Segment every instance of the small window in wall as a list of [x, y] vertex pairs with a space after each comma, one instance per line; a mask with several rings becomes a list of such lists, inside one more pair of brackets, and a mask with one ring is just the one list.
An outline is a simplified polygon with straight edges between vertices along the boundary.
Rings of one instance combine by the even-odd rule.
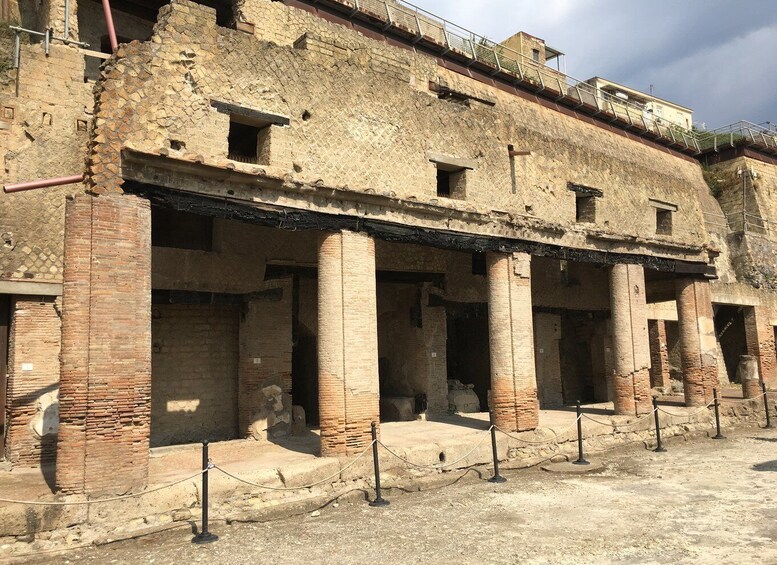
[[231, 117], [228, 138], [228, 158], [239, 162], [265, 165], [269, 165], [271, 124], [267, 123], [259, 123], [249, 124]]
[[673, 204], [651, 199], [649, 204], [655, 209], [656, 227], [655, 233], [658, 235], [671, 235], [673, 228], [673, 214], [677, 211], [678, 207]]
[[583, 223], [596, 223], [596, 217], [597, 199], [603, 197], [603, 192], [598, 189], [574, 183], [568, 183], [567, 187], [571, 191], [575, 193], [575, 205], [576, 221]]
[[152, 206], [152, 246], [192, 250], [213, 251], [213, 217], [205, 216]]
[[481, 252], [472, 253], [472, 261], [471, 270], [473, 275], [487, 276], [487, 271], [486, 254]]
[[437, 196], [439, 197], [463, 200], [466, 198], [466, 169], [449, 169], [438, 163], [437, 170]]
[[290, 122], [289, 118], [259, 111], [226, 102], [211, 99], [211, 106], [221, 113], [229, 115], [228, 148], [228, 158], [240, 162], [264, 165], [270, 165], [271, 148], [273, 133], [278, 127], [288, 126]]
[[476, 164], [474, 160], [456, 158], [429, 152], [427, 152], [427, 159], [436, 165], [436, 195], [441, 198], [446, 198], [464, 200], [466, 196], [468, 178]]
[[537, 49], [532, 49], [532, 55], [533, 61], [539, 63], [540, 61], [540, 51]]
[[596, 201], [594, 196], [590, 195], [577, 195], [576, 200], [576, 221], [584, 223], [595, 223], [596, 219]]

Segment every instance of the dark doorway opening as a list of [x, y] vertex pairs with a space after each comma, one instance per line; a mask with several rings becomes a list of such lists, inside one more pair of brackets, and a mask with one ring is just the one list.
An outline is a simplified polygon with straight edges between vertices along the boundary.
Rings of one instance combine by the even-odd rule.
[[565, 310], [561, 314], [561, 337], [559, 345], [561, 361], [562, 389], [565, 405], [573, 404], [578, 400], [583, 403], [598, 402], [606, 402], [609, 398], [605, 352], [607, 312], [597, 311], [586, 312]]
[[488, 316], [487, 303], [446, 303], [447, 319], [447, 367], [449, 380], [457, 380], [466, 385], [472, 385], [480, 403], [480, 411], [489, 411], [488, 396], [491, 385]]
[[314, 273], [311, 277], [297, 274], [293, 279], [292, 328], [292, 404], [303, 408], [305, 415], [305, 424], [309, 427], [315, 427], [319, 425], [318, 373], [317, 344], [317, 279]]
[[741, 356], [747, 354], [747, 347], [744, 317], [746, 307], [727, 305], [717, 305], [714, 319], [715, 331], [720, 344], [727, 374], [730, 382], [739, 382], [737, 378], [737, 370]]

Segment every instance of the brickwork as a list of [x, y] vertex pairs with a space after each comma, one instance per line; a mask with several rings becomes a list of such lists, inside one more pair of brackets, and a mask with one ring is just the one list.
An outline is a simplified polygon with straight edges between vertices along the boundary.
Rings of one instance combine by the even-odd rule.
[[247, 302], [240, 326], [239, 421], [240, 436], [266, 440], [275, 435], [286, 435], [290, 428], [292, 380], [292, 285], [291, 278], [269, 282], [266, 286], [265, 294], [258, 293]]
[[489, 333], [491, 368], [491, 406], [495, 424], [504, 430], [510, 432], [534, 429], [538, 426], [539, 411], [534, 360], [530, 256], [526, 254], [506, 254], [488, 253], [487, 260], [489, 303]]
[[670, 386], [670, 364], [665, 320], [648, 320], [648, 326], [650, 345], [651, 366], [650, 367], [650, 379], [652, 387], [666, 387]]
[[233, 439], [237, 437], [238, 373], [238, 342], [239, 308], [234, 306], [198, 305], [154, 305], [152, 309], [152, 357], [150, 445], [154, 447], [164, 445]]
[[61, 326], [59, 314], [60, 306], [54, 298], [17, 296], [12, 301], [8, 368], [6, 457], [12, 462], [21, 466], [34, 466], [54, 463], [56, 457], [56, 437], [58, 426], [58, 398], [60, 338]]
[[63, 302], [62, 358], [60, 385], [60, 426], [57, 449], [57, 487], [66, 492], [123, 492], [144, 486], [147, 478], [151, 393], [151, 290], [150, 208], [147, 201], [131, 196], [92, 197], [82, 196], [68, 203], [66, 222], [66, 248]]
[[359, 452], [370, 443], [370, 422], [379, 422], [379, 397], [376, 295], [374, 241], [363, 233], [344, 232], [322, 234], [319, 253], [318, 353], [319, 365], [319, 398], [321, 441], [321, 454], [325, 456], [350, 454]]
[[709, 285], [708, 281], [677, 278], [676, 289], [681, 363], [683, 374], [685, 401], [687, 406], [703, 406], [713, 399], [713, 389], [718, 387], [717, 362], [717, 347]]
[[775, 336], [774, 327], [770, 323], [768, 309], [760, 306], [751, 307], [745, 310], [745, 331], [747, 346], [747, 354], [756, 357], [760, 378], [770, 387], [777, 386], [777, 353], [775, 349]]
[[616, 414], [640, 414], [648, 412], [652, 409], [651, 402], [649, 369], [650, 363], [644, 271], [641, 266], [621, 264], [613, 267], [610, 273], [610, 285], [612, 316], [612, 325], [613, 371], [612, 376], [615, 410]]

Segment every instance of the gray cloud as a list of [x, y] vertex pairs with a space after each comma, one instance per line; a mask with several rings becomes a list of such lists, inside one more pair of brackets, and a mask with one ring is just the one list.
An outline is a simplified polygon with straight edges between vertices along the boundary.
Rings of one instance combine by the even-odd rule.
[[565, 52], [568, 74], [582, 80], [598, 75], [646, 92], [652, 83], [655, 95], [695, 109], [694, 121], [715, 127], [743, 119], [759, 123], [769, 120], [777, 124], [777, 16], [777, 4], [772, 0], [654, 0], [650, 2], [627, 0], [546, 0], [541, 3], [527, 0], [482, 0], [465, 2], [450, 0], [417, 0], [420, 7], [495, 40], [501, 40], [521, 30], [543, 38], [548, 44]]

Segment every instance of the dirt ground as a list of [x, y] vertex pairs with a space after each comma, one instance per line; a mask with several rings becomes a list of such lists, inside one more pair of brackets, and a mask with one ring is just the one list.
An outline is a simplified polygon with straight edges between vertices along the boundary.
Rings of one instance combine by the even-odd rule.
[[[659, 455], [639, 447], [603, 455], [604, 470], [582, 476], [538, 470], [505, 471], [508, 483], [494, 485], [479, 479], [473, 473], [444, 488], [418, 493], [386, 492], [390, 507], [372, 508], [363, 502], [344, 502], [322, 508], [319, 512], [262, 524], [213, 524], [211, 529], [221, 538], [209, 546], [192, 545], [190, 532], [180, 529], [140, 539], [31, 559], [29, 563], [220, 563], [229, 564], [269, 562], [275, 564], [324, 563], [353, 564], [373, 563], [542, 564], [621, 563], [777, 563], [777, 431], [752, 428], [730, 432], [727, 440], [715, 441], [702, 437], [686, 442], [681, 437], [668, 442], [669, 452]], [[451, 474], [451, 482], [462, 474]]]

